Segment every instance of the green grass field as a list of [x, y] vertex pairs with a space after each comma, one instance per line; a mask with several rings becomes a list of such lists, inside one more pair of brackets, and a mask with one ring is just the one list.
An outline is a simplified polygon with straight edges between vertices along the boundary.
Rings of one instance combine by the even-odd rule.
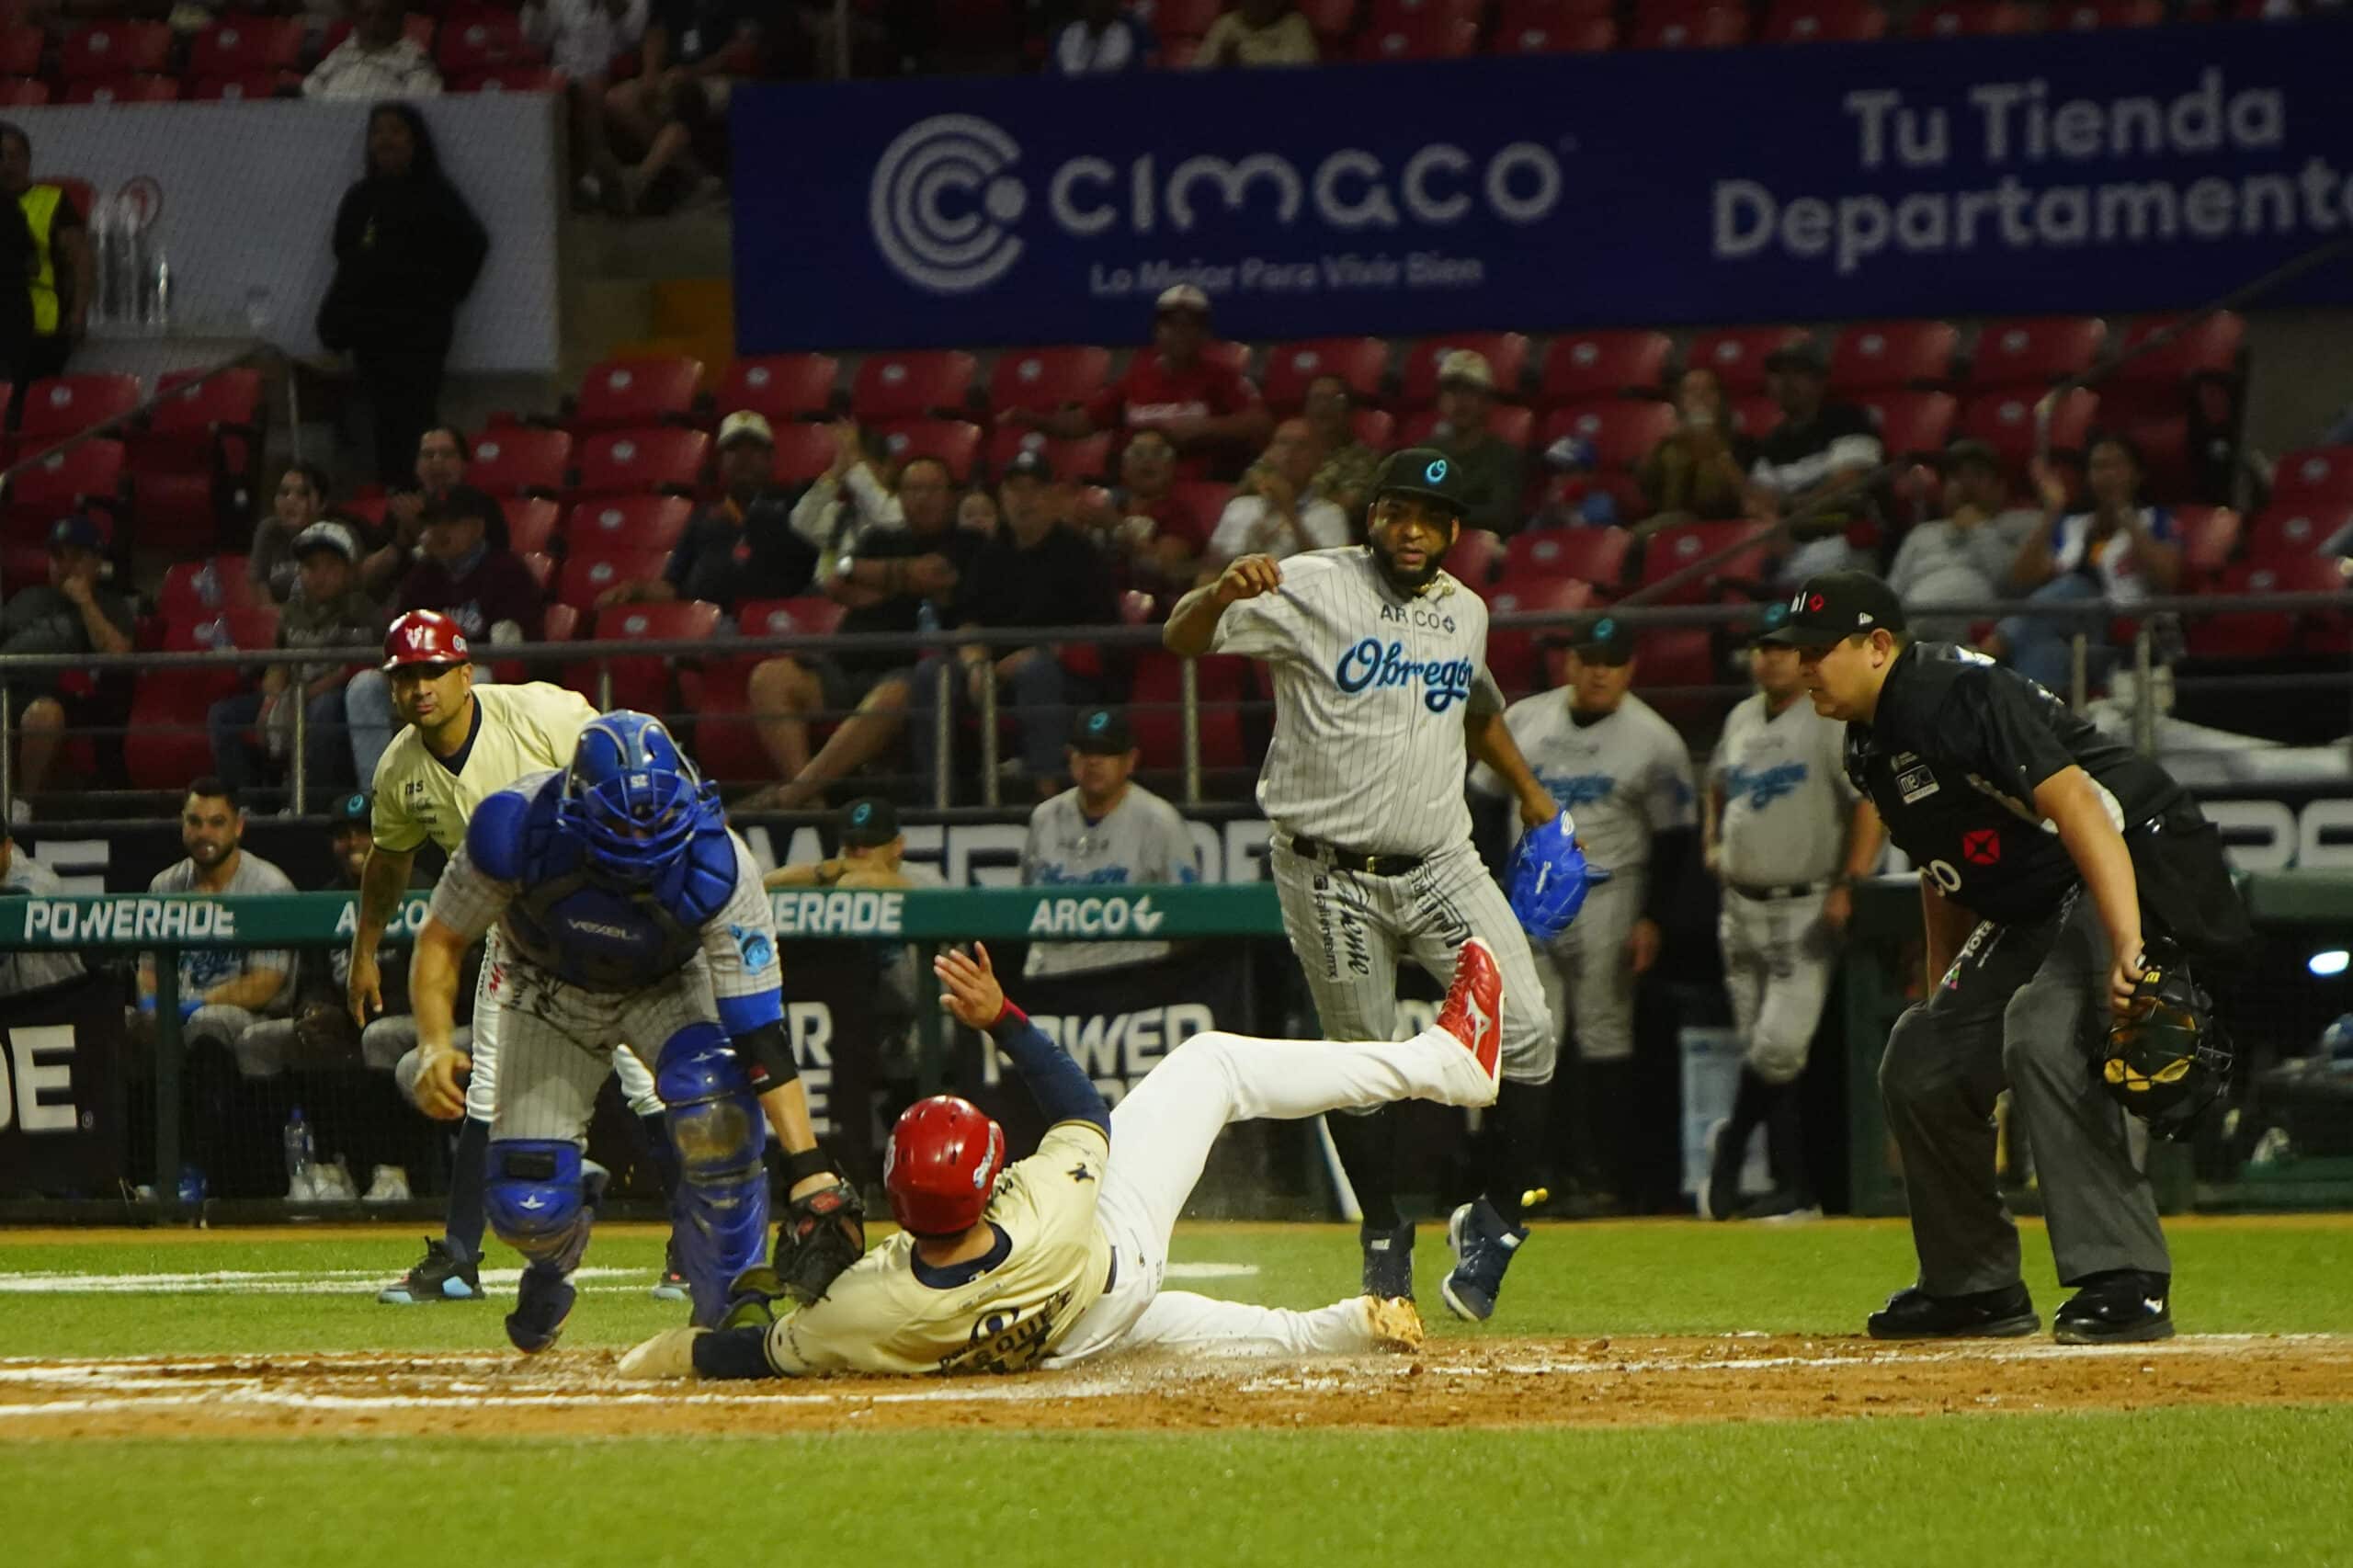
[[[2345, 1529], [2353, 1409], [2206, 1406], [2120, 1414], [2011, 1415], [1581, 1428], [1048, 1433], [945, 1431], [725, 1438], [42, 1439], [38, 1425], [0, 1422], [0, 1535], [10, 1564], [269, 1562], [273, 1568], [415, 1561], [656, 1564], [859, 1561], [884, 1551], [935, 1563], [1968, 1563], [2115, 1558], [2131, 1564], [2353, 1562]], [[347, 1349], [481, 1350], [502, 1346], [498, 1304], [394, 1310], [373, 1304], [371, 1285], [414, 1257], [407, 1232], [107, 1233], [64, 1242], [0, 1233], [0, 1355], [14, 1358]], [[1433, 1319], [1433, 1332], [1533, 1339], [1755, 1330], [1845, 1335], [1911, 1270], [1902, 1225], [1840, 1221], [1790, 1231], [1646, 1222], [1543, 1228], [1514, 1269], [1502, 1322], [1485, 1331]], [[2353, 1224], [2316, 1218], [2177, 1222], [2176, 1312], [2186, 1333], [2353, 1333]], [[1176, 1262], [1235, 1271], [1183, 1279], [1185, 1288], [1304, 1307], [1344, 1294], [1355, 1273], [1353, 1233], [1337, 1226], [1200, 1226], [1180, 1234]], [[566, 1335], [566, 1346], [623, 1346], [677, 1317], [643, 1295], [661, 1254], [653, 1231], [620, 1227], [595, 1243], [592, 1279]], [[2061, 1300], [2039, 1232], [2028, 1234], [2029, 1279], [2045, 1313]], [[1428, 1228], [1419, 1259], [1423, 1299], [1433, 1305], [1445, 1247]], [[199, 1290], [189, 1278], [223, 1269], [255, 1274], [238, 1289]]]

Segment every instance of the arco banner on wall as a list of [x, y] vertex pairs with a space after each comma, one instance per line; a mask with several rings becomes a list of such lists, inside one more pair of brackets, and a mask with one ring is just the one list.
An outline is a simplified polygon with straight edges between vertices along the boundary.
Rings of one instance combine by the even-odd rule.
[[[735, 143], [789, 151], [739, 161], [734, 178], [736, 274], [767, 284], [737, 301], [742, 349], [1141, 340], [1159, 290], [1191, 282], [1216, 301], [1220, 333], [1243, 339], [1873, 315], [2155, 310], [2200, 303], [2353, 228], [2353, 110], [2338, 34], [2319, 28], [2223, 24], [2113, 33], [1474, 60], [1281, 71], [1167, 72], [1100, 78], [972, 78], [749, 87], [733, 99]], [[2274, 302], [2353, 302], [2353, 267], [2311, 275]]]

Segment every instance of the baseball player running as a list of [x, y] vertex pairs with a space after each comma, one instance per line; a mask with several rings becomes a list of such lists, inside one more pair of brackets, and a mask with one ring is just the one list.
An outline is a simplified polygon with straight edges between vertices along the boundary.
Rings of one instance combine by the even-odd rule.
[[[1585, 1195], [1592, 1212], [1614, 1212], [1632, 1193], [1624, 1131], [1632, 1054], [1635, 982], [1658, 960], [1663, 922], [1688, 857], [1697, 809], [1688, 751], [1673, 726], [1631, 690], [1637, 670], [1631, 629], [1606, 616], [1573, 632], [1564, 688], [1523, 699], [1506, 712], [1504, 723], [1542, 788], [1574, 816], [1577, 837], [1591, 863], [1613, 874], [1593, 887], [1574, 926], [1544, 946], [1539, 970], [1550, 1028], [1568, 1028], [1575, 1040], [1584, 1118]], [[1490, 797], [1519, 792], [1510, 778], [1483, 767], [1470, 776], [1473, 791]]]
[[[1559, 808], [1529, 770], [1504, 721], [1502, 695], [1485, 667], [1487, 608], [1439, 567], [1471, 501], [1464, 481], [1443, 452], [1422, 447], [1392, 454], [1374, 476], [1366, 545], [1305, 552], [1281, 561], [1245, 555], [1179, 602], [1164, 629], [1164, 644], [1177, 654], [1237, 653], [1265, 660], [1274, 672], [1278, 714], [1256, 798], [1274, 827], [1270, 858], [1287, 933], [1302, 961], [1327, 1037], [1380, 1040], [1394, 1033], [1397, 960], [1405, 956], [1444, 982], [1465, 943], [1477, 937], [1491, 949], [1503, 975], [1501, 1163], [1481, 1197], [1456, 1209], [1448, 1230], [1456, 1262], [1441, 1288], [1448, 1308], [1467, 1320], [1489, 1317], [1512, 1256], [1528, 1235], [1519, 1213], [1540, 1141], [1558, 1043], [1525, 936], [1472, 846], [1462, 783], [1466, 752], [1516, 798], [1523, 824], [1551, 823]], [[1394, 1120], [1378, 1114], [1330, 1124], [1361, 1207], [1365, 1293], [1411, 1301], [1413, 1229], [1395, 1206]]]
[[451, 1031], [458, 975], [465, 950], [497, 925], [502, 939], [487, 988], [500, 1013], [502, 1082], [494, 1109], [485, 1194], [492, 1229], [527, 1260], [507, 1337], [528, 1355], [554, 1343], [574, 1301], [568, 1277], [585, 1254], [597, 1192], [584, 1178], [582, 1142], [595, 1098], [620, 1040], [658, 1041], [654, 1069], [680, 1177], [673, 1200], [673, 1254], [687, 1279], [697, 1323], [717, 1323], [734, 1280], [758, 1262], [767, 1233], [767, 1187], [755, 1063], [769, 1083], [768, 1109], [780, 1119], [794, 1196], [841, 1184], [815, 1142], [783, 1018], [771, 916], [759, 870], [706, 786], [655, 718], [623, 710], [593, 720], [581, 730], [566, 769], [532, 775], [482, 801], [437, 886], [412, 963], [412, 994], [419, 1037], [418, 1103], [429, 1115], [454, 1119], [466, 1107]]
[[[1851, 887], [1876, 865], [1881, 840], [1876, 812], [1845, 777], [1845, 728], [1813, 710], [1794, 649], [1757, 642], [1750, 650], [1750, 671], [1758, 689], [1729, 713], [1710, 767], [1702, 835], [1707, 867], [1723, 887], [1719, 928], [1726, 987], [1745, 1057], [1731, 1117], [1711, 1132], [1711, 1171], [1699, 1197], [1704, 1218], [1782, 1219], [1819, 1215], [1805, 1165], [1797, 1085], [1825, 1001], [1838, 942], [1852, 913]], [[1776, 1189], [1742, 1209], [1738, 1178], [1750, 1135], [1764, 1125]], [[1779, 604], [1768, 607], [1764, 631], [1779, 625], [1788, 612]]]
[[2144, 940], [2166, 939], [2195, 956], [2224, 956], [2252, 941], [2212, 826], [2165, 770], [2105, 736], [2040, 687], [1967, 648], [1911, 640], [1899, 597], [1876, 576], [1843, 571], [1808, 578], [1768, 642], [1797, 648], [1815, 710], [1847, 724], [1845, 771], [1877, 807], [1890, 836], [1921, 869], [1927, 999], [1908, 1008], [1891, 1032], [1879, 1074], [1888, 1122], [1903, 1161], [1919, 1274], [1867, 1323], [1872, 1337], [1896, 1339], [2032, 1334], [2039, 1323], [2019, 1273], [2018, 1238], [1995, 1184], [1993, 1104], [2005, 1085], [2033, 1147], [2057, 1275], [2076, 1292], [2056, 1313], [2057, 1338], [2074, 1344], [2169, 1337], [2171, 1266], [2149, 1182], [2131, 1162], [2120, 1107], [2104, 1092], [2091, 1052], [2110, 1013], [2129, 1017], [2144, 978]]
[[[362, 1029], [384, 1010], [377, 953], [382, 932], [407, 893], [415, 853], [428, 839], [454, 853], [482, 800], [529, 773], [565, 765], [582, 727], [597, 716], [579, 693], [547, 683], [476, 687], [468, 641], [454, 620], [438, 611], [417, 610], [400, 616], [387, 631], [383, 666], [402, 730], [381, 756], [373, 779], [373, 845], [363, 866], [346, 986], [353, 1017]], [[377, 1297], [381, 1303], [401, 1305], [481, 1299], [483, 1159], [495, 1103], [499, 1051], [498, 1008], [488, 983], [498, 957], [494, 935], [484, 954], [472, 1015], [466, 1110], [453, 1162], [444, 1238], [427, 1241], [425, 1257]], [[613, 1059], [625, 1099], [643, 1128], [667, 1187], [676, 1187], [661, 1103], [644, 1064], [624, 1051]], [[413, 1096], [419, 1058], [412, 1050], [396, 1067], [395, 1079]], [[667, 1267], [654, 1293], [663, 1299], [684, 1300], [684, 1285]]]
[[1493, 954], [1474, 938], [1462, 944], [1448, 999], [1434, 1026], [1407, 1040], [1301, 1041], [1203, 1032], [1178, 1045], [1113, 1111], [1081, 1069], [1005, 997], [983, 947], [936, 960], [944, 1007], [969, 1026], [987, 1030], [1053, 1122], [1035, 1155], [1006, 1168], [1003, 1130], [968, 1102], [944, 1095], [919, 1102], [901, 1116], [891, 1139], [884, 1182], [902, 1230], [835, 1280], [824, 1299], [767, 1324], [669, 1331], [631, 1350], [620, 1369], [630, 1377], [751, 1378], [847, 1372], [916, 1373], [1005, 1372], [1065, 1367], [1111, 1352], [1156, 1347], [1199, 1355], [1302, 1357], [1417, 1347], [1423, 1326], [1410, 1301], [1368, 1293], [1312, 1312], [1279, 1310], [1161, 1290], [1173, 1228], [1218, 1134], [1231, 1122], [1260, 1117], [1291, 1119], [1414, 1096], [1467, 1108], [1495, 1101], [1502, 980]]

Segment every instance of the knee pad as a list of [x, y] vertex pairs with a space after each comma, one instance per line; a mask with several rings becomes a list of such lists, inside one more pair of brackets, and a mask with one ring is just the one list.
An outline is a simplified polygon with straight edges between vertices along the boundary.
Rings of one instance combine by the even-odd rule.
[[698, 1024], [677, 1033], [662, 1049], [655, 1086], [667, 1109], [666, 1125], [679, 1161], [680, 1178], [674, 1201], [674, 1244], [693, 1298], [695, 1323], [714, 1325], [725, 1309], [729, 1285], [740, 1273], [762, 1261], [767, 1241], [768, 1183], [762, 1159], [766, 1129], [744, 1064], [716, 1024]]
[[534, 1263], [552, 1264], [568, 1273], [584, 1254], [591, 1219], [583, 1183], [583, 1158], [580, 1147], [567, 1140], [495, 1140], [489, 1145], [484, 1205], [494, 1234]]

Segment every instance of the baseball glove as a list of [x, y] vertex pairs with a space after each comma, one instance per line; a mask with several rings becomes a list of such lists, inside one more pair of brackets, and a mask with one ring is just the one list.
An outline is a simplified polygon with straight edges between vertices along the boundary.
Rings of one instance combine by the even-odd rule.
[[2102, 1083], [2110, 1097], [2147, 1122], [2153, 1133], [2174, 1142], [2188, 1137], [2203, 1111], [2221, 1095], [2227, 1084], [2234, 1059], [2228, 1041], [2215, 1023], [2211, 1000], [2196, 983], [2170, 943], [2152, 941], [2143, 951], [2143, 971], [2129, 1006], [2109, 1029], [2100, 1070]]
[[1556, 818], [1525, 833], [1516, 847], [1505, 878], [1508, 904], [1526, 932], [1540, 942], [1552, 940], [1568, 929], [1582, 906], [1591, 885], [1608, 880], [1611, 872], [1590, 867], [1574, 838], [1574, 824], [1565, 810]]
[[865, 1252], [864, 1203], [854, 1185], [838, 1179], [835, 1183], [788, 1202], [780, 1221], [771, 1265], [784, 1294], [805, 1305], [822, 1299], [835, 1278], [856, 1262]]

